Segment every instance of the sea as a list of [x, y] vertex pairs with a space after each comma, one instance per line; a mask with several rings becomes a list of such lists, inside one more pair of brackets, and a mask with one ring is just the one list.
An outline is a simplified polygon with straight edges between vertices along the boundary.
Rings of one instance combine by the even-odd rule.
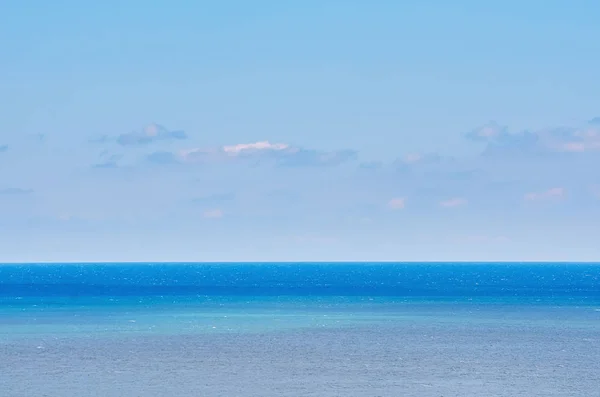
[[462, 397], [467, 396], [559, 396], [600, 397], [600, 264], [588, 263], [96, 263], [40, 264], [0, 264], [0, 397], [113, 397], [237, 396], [244, 397], [290, 396], [394, 396]]

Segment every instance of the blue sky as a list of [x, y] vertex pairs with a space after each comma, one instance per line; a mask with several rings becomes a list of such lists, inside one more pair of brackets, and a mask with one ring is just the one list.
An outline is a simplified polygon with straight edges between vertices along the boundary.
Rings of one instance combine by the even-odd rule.
[[0, 261], [381, 260], [598, 260], [600, 253], [600, 46], [599, 2], [592, 1], [408, 1], [173, 1], [83, 2], [65, 1], [4, 2], [0, 6], [0, 210]]

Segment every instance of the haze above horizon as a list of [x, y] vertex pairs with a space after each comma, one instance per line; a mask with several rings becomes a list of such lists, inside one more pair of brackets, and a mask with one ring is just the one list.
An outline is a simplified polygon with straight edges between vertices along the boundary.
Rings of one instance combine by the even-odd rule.
[[109, 1], [91, 4], [65, 0], [57, 2], [5, 2], [0, 5], [0, 110], [0, 262], [142, 262], [199, 260], [212, 262], [337, 261], [593, 262], [600, 260], [600, 82], [599, 2], [584, 0], [568, 3], [545, 1], [483, 3], [470, 0], [378, 1], [337, 0], [293, 2], [227, 0], [210, 4], [185, 0], [174, 2]]

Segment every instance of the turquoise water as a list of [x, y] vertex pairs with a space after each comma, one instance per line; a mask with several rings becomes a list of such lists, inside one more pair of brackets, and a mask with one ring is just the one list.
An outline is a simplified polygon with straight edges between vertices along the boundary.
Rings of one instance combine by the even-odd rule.
[[519, 323], [525, 321], [549, 324], [567, 320], [573, 324], [597, 319], [600, 302], [600, 266], [587, 264], [391, 264], [387, 263], [277, 264], [64, 264], [0, 265], [0, 334], [5, 340], [38, 333], [65, 336], [135, 333], [257, 332], [308, 327], [333, 327], [372, 323], [383, 324], [412, 321], [455, 322], [459, 321]]
[[517, 298], [416, 299], [389, 297], [345, 297], [335, 296], [317, 297], [303, 296], [263, 297], [196, 296], [192, 297], [100, 297], [0, 298], [0, 341], [38, 334], [59, 337], [118, 335], [123, 333], [152, 334], [178, 334], [282, 331], [297, 328], [321, 327], [325, 328], [375, 324], [379, 325], [403, 323], [440, 323], [503, 324], [507, 325], [530, 324], [549, 327], [562, 325], [567, 321], [571, 327], [595, 327], [600, 319], [600, 306], [595, 300], [555, 298]]
[[170, 264], [0, 265], [0, 384], [9, 396], [162, 396], [166, 395], [315, 396], [441, 396], [487, 395], [492, 396], [594, 396], [600, 386], [596, 379], [600, 369], [600, 265], [591, 264]]

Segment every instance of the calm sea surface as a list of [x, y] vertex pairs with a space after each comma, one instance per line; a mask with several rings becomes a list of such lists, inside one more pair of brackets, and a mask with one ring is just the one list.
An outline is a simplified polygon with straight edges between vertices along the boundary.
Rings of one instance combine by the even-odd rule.
[[600, 264], [470, 264], [289, 263], [267, 264], [56, 264], [0, 265], [0, 397], [72, 396], [334, 396], [600, 396]]

